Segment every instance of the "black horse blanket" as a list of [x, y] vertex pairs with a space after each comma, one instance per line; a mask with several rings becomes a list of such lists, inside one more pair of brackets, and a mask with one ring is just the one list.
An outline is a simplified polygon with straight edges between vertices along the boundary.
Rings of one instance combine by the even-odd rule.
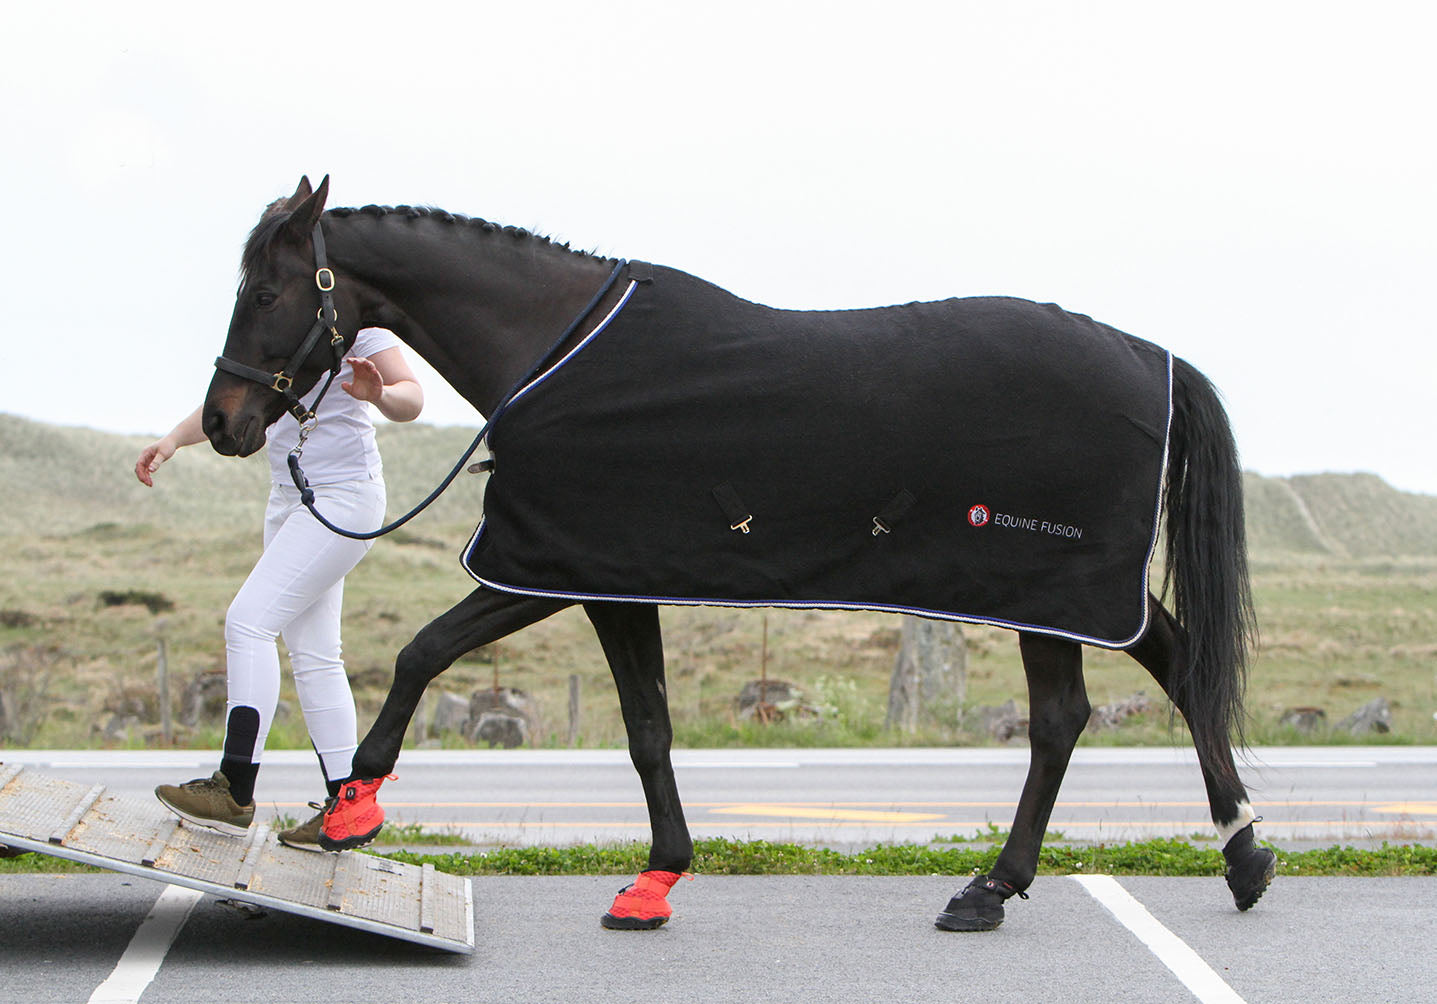
[[1109, 647], [1130, 645], [1146, 629], [1148, 565], [1155, 545], [1172, 398], [1171, 356], [1156, 346], [1053, 305], [986, 297], [848, 311], [785, 311], [750, 303], [678, 270], [631, 264], [629, 298], [607, 324], [510, 401], [489, 431], [494, 464], [480, 524], [464, 553], [464, 567], [484, 586], [528, 595], [686, 604], [872, 609], [1031, 630]]

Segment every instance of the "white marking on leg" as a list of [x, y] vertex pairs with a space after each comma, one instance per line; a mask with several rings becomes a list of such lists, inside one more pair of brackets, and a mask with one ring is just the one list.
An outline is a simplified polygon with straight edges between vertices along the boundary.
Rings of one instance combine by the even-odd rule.
[[1227, 822], [1215, 824], [1218, 835], [1224, 847], [1239, 832], [1247, 826], [1255, 821], [1256, 817], [1251, 805], [1245, 801], [1237, 803], [1235, 818]]
[[1080, 884], [1120, 922], [1134, 934], [1184, 985], [1203, 1004], [1244, 1004], [1243, 999], [1189, 946], [1164, 926], [1112, 877], [1104, 875], [1072, 875], [1072, 879]]
[[157, 899], [108, 978], [96, 988], [89, 999], [89, 1004], [136, 1004], [156, 975], [168, 951], [194, 906], [204, 896], [201, 891], [168, 885]]

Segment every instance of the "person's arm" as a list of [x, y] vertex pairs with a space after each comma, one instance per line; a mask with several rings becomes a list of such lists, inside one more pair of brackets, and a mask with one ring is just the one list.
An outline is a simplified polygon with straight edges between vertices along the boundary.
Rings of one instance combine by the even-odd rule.
[[202, 416], [203, 406], [199, 406], [163, 437], [143, 449], [135, 466], [135, 473], [138, 480], [149, 488], [153, 486], [152, 475], [182, 447], [199, 443], [208, 439], [202, 430]]
[[373, 403], [384, 417], [395, 422], [413, 421], [421, 413], [424, 401], [423, 391], [399, 347], [394, 347], [377, 353], [371, 357], [352, 356], [347, 359], [353, 371], [353, 380], [341, 382], [341, 388], [355, 398]]

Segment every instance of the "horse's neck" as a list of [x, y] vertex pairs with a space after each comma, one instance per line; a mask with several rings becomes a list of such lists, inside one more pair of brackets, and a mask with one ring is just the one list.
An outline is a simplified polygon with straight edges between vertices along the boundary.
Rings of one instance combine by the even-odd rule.
[[333, 259], [341, 270], [357, 279], [367, 292], [362, 298], [360, 323], [391, 328], [482, 413], [490, 415], [504, 393], [533, 366], [602, 284], [611, 264], [547, 244], [540, 239], [485, 232], [476, 227], [425, 220], [392, 220], [352, 217], [325, 221]]

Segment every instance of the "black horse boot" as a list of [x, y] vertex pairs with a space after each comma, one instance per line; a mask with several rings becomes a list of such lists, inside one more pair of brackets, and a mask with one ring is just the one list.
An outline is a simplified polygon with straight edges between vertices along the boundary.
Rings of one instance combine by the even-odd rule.
[[1256, 847], [1252, 824], [1248, 824], [1229, 839], [1222, 852], [1227, 863], [1226, 879], [1238, 911], [1246, 911], [1259, 900], [1274, 877], [1278, 858], [1270, 849]]
[[981, 874], [974, 877], [968, 885], [951, 899], [944, 911], [940, 913], [935, 921], [935, 926], [941, 930], [971, 932], [995, 930], [1003, 921], [1005, 914], [1003, 902], [1015, 894], [1024, 900], [1028, 899], [1027, 894], [1006, 882]]

